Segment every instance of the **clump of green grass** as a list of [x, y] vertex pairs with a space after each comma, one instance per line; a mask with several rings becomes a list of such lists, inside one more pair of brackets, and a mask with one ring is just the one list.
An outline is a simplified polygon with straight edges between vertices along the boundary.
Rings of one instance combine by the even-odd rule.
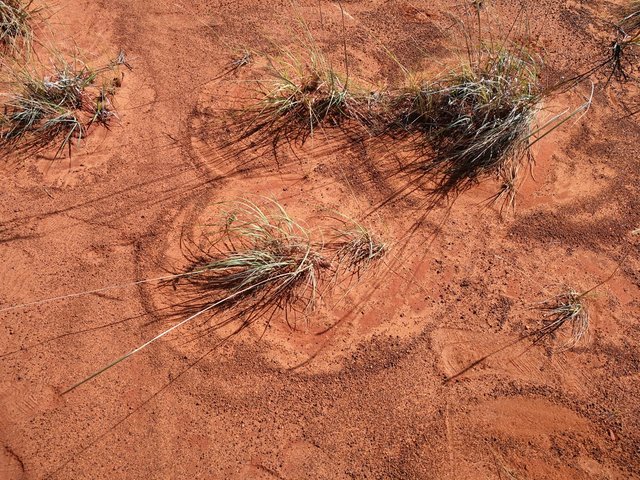
[[14, 0], [0, 0], [0, 48], [13, 54], [23, 48], [29, 51], [32, 41], [33, 34], [31, 24], [33, 16], [37, 13], [37, 9], [32, 8], [32, 1]]
[[540, 127], [536, 120], [544, 100], [553, 90], [542, 88], [539, 78], [540, 62], [522, 48], [516, 49], [494, 46], [469, 54], [469, 61], [457, 69], [431, 80], [418, 83], [396, 95], [392, 103], [391, 131], [409, 136], [418, 140], [422, 154], [413, 165], [416, 170], [434, 179], [436, 185], [432, 192], [440, 198], [458, 194], [486, 178], [496, 178], [501, 185], [493, 200], [502, 200], [508, 205], [514, 206], [519, 174], [532, 162], [531, 146], [578, 113], [590, 106], [590, 100], [572, 112], [566, 111], [554, 116]]
[[272, 79], [263, 84], [260, 93], [260, 100], [249, 113], [250, 123], [243, 136], [248, 137], [265, 130], [275, 137], [275, 143], [281, 141], [297, 141], [303, 144], [319, 128], [340, 126], [349, 120], [364, 125], [370, 125], [370, 110], [372, 98], [361, 89], [354, 86], [348, 74], [342, 75], [335, 70], [320, 52], [312, 49], [309, 61], [303, 63], [293, 53], [287, 53], [284, 60], [277, 61], [272, 59], [269, 61]]
[[434, 81], [423, 83], [417, 90], [406, 92], [399, 97], [401, 114], [400, 126], [410, 132], [418, 131], [433, 152], [428, 160], [420, 163], [419, 167], [424, 171], [437, 174], [440, 189], [445, 193], [462, 190], [488, 176], [498, 176], [506, 186], [514, 184], [513, 176], [523, 159], [529, 158], [529, 147], [535, 130], [534, 125], [536, 115], [539, 111], [543, 93], [538, 80], [538, 66], [532, 57], [521, 52], [513, 53], [506, 49], [483, 52], [479, 59], [456, 72], [449, 73]]
[[587, 333], [589, 325], [589, 313], [585, 303], [585, 298], [588, 292], [580, 293], [572, 289], [568, 289], [567, 291], [553, 298], [542, 303], [539, 307], [545, 318], [545, 325], [533, 334], [534, 343], [538, 343], [549, 337], [555, 337], [566, 324], [570, 325], [569, 339], [563, 345], [562, 349], [570, 349], [577, 345]]
[[[15, 91], [1, 96], [1, 101], [3, 112], [0, 116], [0, 146], [7, 150], [22, 149], [30, 152], [39, 150], [57, 142], [56, 158], [67, 149], [71, 152], [72, 143], [83, 139], [92, 125], [97, 123], [108, 127], [111, 120], [116, 117], [112, 101], [117, 87], [112, 78], [110, 82], [102, 75], [118, 67], [117, 60], [102, 68], [93, 69], [78, 61], [59, 60], [58, 64], [50, 74], [44, 75], [27, 67], [14, 71], [12, 84]], [[99, 78], [103, 80], [102, 85], [98, 85]]]
[[281, 205], [274, 201], [267, 209], [248, 201], [244, 200], [236, 203], [233, 209], [225, 215], [224, 227], [217, 233], [223, 239], [213, 241], [217, 252], [200, 254], [191, 259], [191, 265], [188, 271], [195, 274], [181, 277], [175, 285], [184, 284], [189, 286], [187, 294], [190, 298], [184, 305], [189, 310], [199, 310], [219, 301], [225, 309], [237, 307], [232, 319], [242, 318], [242, 327], [260, 318], [270, 318], [277, 310], [306, 313], [313, 310], [317, 297], [318, 285], [324, 272], [330, 269], [331, 264], [324, 254], [324, 244], [313, 241], [309, 231], [293, 220]]

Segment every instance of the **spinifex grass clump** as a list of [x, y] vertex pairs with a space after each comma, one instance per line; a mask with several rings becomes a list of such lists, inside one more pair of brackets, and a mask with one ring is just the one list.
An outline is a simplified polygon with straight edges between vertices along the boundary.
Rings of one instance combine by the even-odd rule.
[[542, 303], [539, 308], [542, 312], [546, 320], [546, 324], [532, 335], [536, 344], [551, 336], [556, 336], [565, 324], [569, 324], [571, 329], [568, 340], [564, 344], [562, 348], [567, 349], [574, 347], [586, 335], [589, 325], [589, 314], [584, 301], [587, 292], [580, 293], [571, 289], [549, 300]]
[[436, 175], [441, 193], [446, 194], [463, 190], [485, 177], [495, 176], [501, 179], [505, 189], [513, 184], [521, 163], [528, 158], [535, 118], [540, 106], [542, 92], [539, 86], [536, 62], [521, 51], [516, 54], [505, 49], [482, 52], [477, 60], [455, 72], [429, 83], [425, 83], [416, 91], [406, 93], [400, 97], [402, 117], [401, 126], [409, 132], [419, 132], [422, 139], [433, 152], [428, 159], [419, 162], [419, 169]]
[[[81, 140], [93, 124], [98, 123], [108, 127], [110, 121], [116, 115], [112, 105], [112, 99], [118, 82], [102, 76], [117, 67], [115, 61], [104, 67], [95, 70], [76, 61], [72, 62], [61, 61], [51, 74], [43, 75], [26, 67], [14, 72], [13, 85], [15, 92], [0, 96], [3, 111], [0, 115], [0, 146], [9, 150], [37, 151], [55, 143], [59, 144], [54, 157], [59, 156], [66, 148], [70, 149], [73, 142]], [[97, 85], [99, 79], [103, 79], [102, 85]]]
[[339, 126], [348, 120], [354, 120], [359, 123], [366, 125], [370, 122], [368, 113], [369, 107], [367, 96], [354, 89], [348, 75], [343, 76], [336, 72], [321, 54], [312, 51], [309, 62], [303, 64], [292, 54], [287, 55], [288, 60], [278, 62], [270, 61], [273, 79], [267, 82], [260, 94], [262, 99], [249, 114], [249, 125], [243, 136], [248, 137], [263, 131], [272, 137], [272, 142], [277, 143], [281, 141], [298, 141], [302, 143], [319, 128], [330, 126]]
[[330, 262], [324, 255], [324, 245], [312, 241], [309, 231], [293, 220], [280, 205], [274, 202], [270, 209], [264, 209], [248, 201], [241, 201], [227, 214], [223, 227], [215, 235], [221, 235], [221, 240], [215, 241], [215, 252], [197, 255], [193, 258], [187, 275], [180, 278], [174, 285], [186, 284], [187, 288], [185, 293], [189, 298], [182, 306], [197, 312], [218, 303], [218, 310], [236, 307], [231, 319], [241, 319], [243, 327], [258, 319], [270, 319], [276, 311], [307, 313], [312, 310], [316, 302], [318, 285], [324, 272], [331, 268]]
[[32, 33], [31, 22], [33, 15], [37, 12], [32, 7], [32, 1], [14, 0], [0, 0], [0, 50], [4, 50], [11, 53], [15, 53], [22, 48], [29, 49], [32, 41]]
[[213, 234], [208, 235], [206, 243], [212, 247], [191, 256], [189, 269], [172, 283], [177, 289], [184, 285], [183, 292], [188, 298], [182, 305], [189, 311], [201, 311], [213, 303], [220, 303], [221, 309], [234, 308], [231, 320], [240, 319], [242, 328], [258, 319], [270, 320], [276, 311], [305, 315], [313, 311], [318, 297], [318, 287], [330, 274], [334, 277], [345, 271], [357, 273], [371, 266], [386, 253], [387, 247], [375, 234], [352, 220], [341, 220], [345, 227], [332, 229], [329, 242], [313, 237], [311, 232], [292, 219], [281, 205], [271, 200], [265, 209], [246, 199], [232, 204], [232, 209], [224, 213], [222, 222], [215, 226]]

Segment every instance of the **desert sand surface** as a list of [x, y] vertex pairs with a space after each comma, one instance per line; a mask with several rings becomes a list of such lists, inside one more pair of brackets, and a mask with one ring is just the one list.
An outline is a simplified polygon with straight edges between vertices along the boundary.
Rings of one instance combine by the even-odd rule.
[[[297, 51], [305, 34], [338, 66], [348, 59], [349, 74], [371, 85], [401, 84], [404, 71], [434, 73], [467, 53], [462, 25], [476, 25], [476, 9], [464, 0], [310, 0], [280, 1], [238, 0], [58, 0], [49, 5], [45, 24], [35, 28], [37, 57], [46, 64], [50, 45], [99, 65], [123, 50], [129, 59], [113, 102], [119, 118], [107, 129], [97, 129], [57, 159], [46, 149], [25, 157], [5, 151], [0, 170], [0, 479], [497, 479], [640, 479], [640, 237], [632, 233], [640, 227], [640, 116], [629, 115], [640, 102], [636, 79], [640, 60], [632, 58], [627, 82], [598, 71], [545, 105], [540, 118], [578, 106], [593, 92], [591, 106], [532, 146], [535, 161], [524, 176], [514, 209], [486, 204], [497, 185], [490, 178], [437, 205], [426, 205], [424, 184], [392, 171], [403, 159], [403, 148], [391, 139], [361, 138], [339, 129], [319, 129], [304, 143], [235, 142], [239, 127], [232, 113], [248, 105], [281, 49]], [[308, 225], [322, 212], [333, 209], [373, 227], [390, 246], [384, 262], [322, 300], [317, 310], [292, 322], [281, 314], [231, 335], [207, 329], [204, 321], [185, 326], [68, 393], [64, 390], [177, 322], [175, 289], [157, 282], [131, 284], [185, 269], [184, 238], [197, 238], [216, 204], [246, 196], [273, 198]], [[486, 0], [479, 11], [483, 29], [501, 39], [517, 23], [517, 35], [544, 61], [540, 74], [545, 86], [579, 75], [607, 54], [622, 1]], [[527, 336], [544, 323], [537, 305], [568, 285], [582, 292], [598, 286], [585, 300], [590, 316], [588, 334], [571, 349], [555, 348], [552, 340], [533, 344]], [[111, 286], [120, 287], [34, 305], [20, 305]], [[253, 53], [248, 65], [233, 63], [244, 50]]]

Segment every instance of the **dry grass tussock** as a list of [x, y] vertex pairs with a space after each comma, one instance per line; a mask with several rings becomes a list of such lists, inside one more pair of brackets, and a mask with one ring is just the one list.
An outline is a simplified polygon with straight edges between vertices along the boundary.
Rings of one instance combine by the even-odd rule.
[[118, 72], [120, 65], [128, 65], [123, 52], [118, 57], [105, 66], [97, 68], [90, 67], [76, 58], [68, 60], [59, 55], [55, 60], [54, 66], [45, 73], [30, 66], [14, 67], [9, 74], [8, 84], [10, 92], [0, 94], [0, 104], [2, 108], [0, 115], [0, 147], [8, 151], [23, 151], [29, 153], [37, 152], [51, 145], [57, 145], [54, 157], [58, 157], [64, 153], [66, 148], [71, 154], [71, 146], [85, 138], [91, 127], [98, 124], [107, 127], [117, 117], [113, 104], [113, 98], [122, 81]]
[[498, 177], [502, 183], [505, 195], [512, 199], [515, 194], [515, 181], [523, 163], [530, 159], [530, 147], [541, 131], [536, 128], [535, 120], [545, 94], [538, 82], [538, 63], [522, 50], [514, 53], [507, 48], [480, 51], [477, 59], [439, 77], [408, 88], [397, 96], [394, 110], [401, 112], [394, 124], [395, 130], [410, 134], [428, 147], [429, 153], [416, 164], [419, 169], [437, 179], [437, 190], [444, 195], [462, 191], [486, 177]]
[[[575, 347], [585, 336], [588, 330], [590, 317], [589, 312], [585, 303], [585, 298], [588, 292], [581, 293], [571, 289], [566, 289], [564, 292], [557, 296], [541, 303], [538, 307], [543, 313], [545, 320], [545, 325], [533, 334], [534, 343], [539, 343], [548, 338], [554, 338], [561, 334], [567, 337], [561, 347], [561, 351]], [[569, 325], [570, 330], [568, 333], [563, 331], [564, 325]]]
[[358, 125], [365, 128], [372, 127], [375, 122], [376, 108], [380, 100], [379, 95], [364, 87], [347, 74], [339, 73], [318, 49], [310, 47], [304, 60], [290, 52], [284, 52], [280, 59], [268, 58], [270, 77], [260, 83], [258, 102], [244, 112], [246, 117], [243, 138], [252, 137], [259, 133], [266, 135], [269, 139], [269, 143], [295, 143], [302, 144], [320, 129]]

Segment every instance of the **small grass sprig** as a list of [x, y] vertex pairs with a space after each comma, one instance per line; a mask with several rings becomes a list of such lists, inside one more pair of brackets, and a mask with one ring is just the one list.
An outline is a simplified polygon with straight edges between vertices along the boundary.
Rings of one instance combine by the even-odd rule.
[[616, 276], [633, 249], [633, 245], [631, 243], [622, 257], [610, 275], [596, 285], [584, 291], [580, 292], [572, 288], [564, 288], [564, 292], [548, 300], [543, 301], [537, 305], [537, 309], [543, 312], [546, 321], [543, 327], [528, 335], [533, 337], [534, 343], [538, 343], [551, 336], [555, 336], [565, 324], [569, 323], [571, 327], [569, 338], [562, 348], [566, 350], [574, 347], [583, 339], [587, 332], [589, 327], [590, 316], [585, 300], [596, 290], [607, 283]]
[[631, 1], [627, 8], [627, 13], [623, 19], [617, 24], [617, 37], [612, 43], [610, 53], [610, 58], [606, 63], [611, 65], [611, 73], [609, 79], [613, 76], [626, 80], [629, 76], [624, 63], [628, 58], [633, 50], [640, 46], [640, 1]]
[[630, 76], [629, 69], [634, 67], [633, 60], [638, 60], [637, 48], [640, 44], [640, 0], [628, 1], [623, 10], [623, 18], [614, 24], [615, 30], [610, 41], [606, 47], [606, 52], [603, 57], [598, 59], [589, 69], [561, 83], [571, 88], [584, 79], [604, 70], [607, 74], [605, 87], [609, 85], [612, 79], [623, 81], [629, 80]]
[[565, 350], [575, 347], [581, 341], [588, 331], [589, 323], [589, 312], [585, 304], [585, 298], [588, 292], [579, 293], [573, 289], [567, 289], [567, 291], [555, 297], [540, 304], [538, 309], [542, 311], [545, 319], [545, 325], [533, 334], [534, 343], [539, 343], [547, 338], [556, 336], [565, 324], [569, 324], [571, 329], [568, 339], [560, 349]]
[[247, 49], [243, 49], [230, 63], [229, 67], [227, 69], [224, 73], [232, 73], [237, 71], [242, 68], [251, 64], [254, 60], [254, 56], [252, 52]]

